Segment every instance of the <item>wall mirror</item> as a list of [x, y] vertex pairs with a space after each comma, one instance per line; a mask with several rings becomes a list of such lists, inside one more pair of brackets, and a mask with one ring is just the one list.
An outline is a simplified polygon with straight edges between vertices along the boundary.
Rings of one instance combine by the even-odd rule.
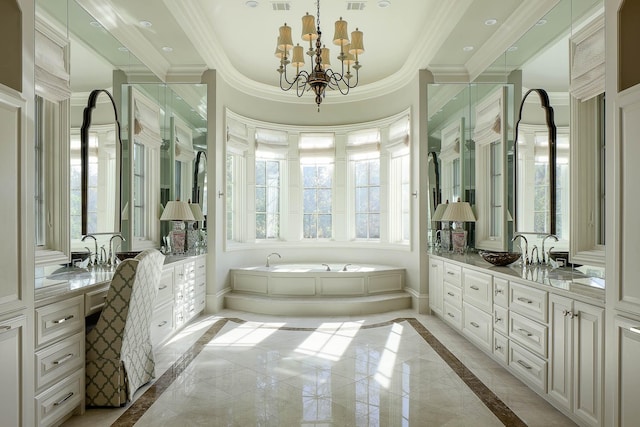
[[524, 95], [521, 101], [516, 129], [517, 140], [514, 146], [514, 167], [515, 185], [513, 219], [514, 223], [514, 228], [517, 233], [536, 234], [556, 234], [556, 139], [557, 133], [554, 117], [554, 111], [549, 102], [549, 97], [546, 91], [542, 89], [530, 89]]
[[[90, 92], [83, 116], [83, 121], [80, 132], [81, 231], [82, 236], [92, 233], [119, 233], [121, 229], [121, 204], [120, 200], [121, 188], [121, 171], [122, 149], [120, 123], [115, 102], [110, 92], [104, 89], [97, 89]], [[103, 114], [102, 121], [108, 124], [92, 125], [94, 114]], [[106, 97], [107, 101], [99, 104], [107, 107], [96, 111], [99, 97]], [[72, 194], [76, 188], [72, 188]]]
[[207, 155], [206, 151], [198, 151], [195, 162], [194, 171], [192, 197], [192, 202], [198, 204], [206, 217], [208, 195], [207, 180]]

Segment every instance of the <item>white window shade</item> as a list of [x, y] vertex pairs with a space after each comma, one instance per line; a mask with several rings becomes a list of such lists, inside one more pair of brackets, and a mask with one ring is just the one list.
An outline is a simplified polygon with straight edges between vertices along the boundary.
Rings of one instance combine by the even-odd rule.
[[160, 148], [162, 141], [160, 129], [160, 107], [156, 103], [142, 95], [139, 91], [135, 91], [133, 101], [134, 123], [134, 134], [136, 139], [148, 146], [155, 148]]
[[172, 118], [174, 128], [175, 148], [175, 159], [184, 162], [192, 162], [195, 158], [195, 153], [193, 146], [192, 130], [188, 126], [188, 125], [175, 117]]
[[60, 35], [48, 25], [38, 18], [36, 22], [35, 45], [35, 72], [36, 92], [42, 95], [43, 97], [57, 101], [67, 99], [71, 96], [70, 83], [69, 85], [70, 78], [67, 60], [68, 40]]
[[587, 25], [571, 37], [570, 46], [571, 51], [570, 60], [570, 94], [583, 102], [598, 95], [604, 92], [605, 88], [605, 42], [604, 15], [601, 14]]
[[349, 133], [347, 136], [346, 152], [352, 160], [360, 160], [378, 158], [380, 151], [380, 133], [377, 128]]
[[273, 130], [261, 129], [260, 128], [255, 131], [256, 156], [260, 158], [281, 159], [286, 159], [289, 148], [288, 137], [287, 132]]
[[305, 162], [306, 160], [327, 162], [332, 161], [335, 157], [335, 137], [333, 133], [301, 133], [298, 146], [301, 160], [301, 162]]

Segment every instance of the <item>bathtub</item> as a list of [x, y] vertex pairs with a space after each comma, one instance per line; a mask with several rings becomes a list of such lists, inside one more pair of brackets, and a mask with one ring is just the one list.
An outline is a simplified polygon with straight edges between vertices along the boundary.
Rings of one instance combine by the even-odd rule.
[[230, 269], [231, 290], [235, 293], [239, 293], [278, 297], [349, 297], [368, 296], [388, 293], [401, 292], [404, 286], [405, 272], [404, 268], [380, 265], [337, 263], [328, 263], [329, 269], [321, 263], [302, 263], [298, 264], [276, 264], [269, 267], [261, 266]]

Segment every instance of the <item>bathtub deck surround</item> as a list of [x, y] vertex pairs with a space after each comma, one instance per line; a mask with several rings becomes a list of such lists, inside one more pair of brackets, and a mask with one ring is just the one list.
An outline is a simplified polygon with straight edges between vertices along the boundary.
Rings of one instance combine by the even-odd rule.
[[225, 307], [232, 309], [258, 313], [278, 315], [341, 315], [378, 313], [411, 307], [411, 296], [404, 290], [405, 276], [405, 269], [390, 266], [347, 263], [307, 263], [303, 264], [283, 264], [230, 269], [232, 291], [225, 296]]

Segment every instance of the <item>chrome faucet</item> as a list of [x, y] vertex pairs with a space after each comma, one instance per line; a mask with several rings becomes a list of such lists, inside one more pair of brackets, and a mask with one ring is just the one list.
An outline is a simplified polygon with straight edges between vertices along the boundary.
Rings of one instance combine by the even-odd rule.
[[349, 266], [353, 264], [347, 263], [349, 264], [345, 264], [342, 270], [343, 271], [348, 271], [347, 268]]
[[323, 263], [322, 266], [326, 266], [326, 271], [331, 271], [330, 266], [327, 264]]
[[535, 261], [536, 264], [540, 264], [540, 260], [539, 256], [538, 247], [535, 245], [533, 245], [531, 253], [531, 262], [533, 265], [534, 261], [534, 252], [536, 256]]
[[269, 254], [266, 259], [266, 266], [267, 268], [270, 267], [270, 257], [273, 255], [277, 255], [281, 260], [281, 255], [278, 253], [274, 253], [276, 252]]
[[109, 243], [109, 253], [107, 263], [108, 266], [115, 265], [115, 251], [113, 248], [113, 243], [114, 238], [120, 238], [121, 242], [122, 242], [126, 241], [124, 237], [121, 234], [117, 233], [119, 234], [115, 234], [110, 238]]
[[516, 242], [516, 239], [520, 238], [524, 240], [525, 246], [523, 249], [521, 245], [520, 246], [522, 254], [522, 259], [525, 266], [530, 264], [530, 263], [528, 255], [528, 242], [525, 236], [521, 234], [518, 234], [512, 238], [512, 242]]
[[551, 251], [551, 249], [550, 248], [547, 254], [545, 251], [545, 243], [546, 239], [551, 238], [553, 238], [557, 243], [559, 239], [557, 236], [553, 234], [547, 234], [542, 241], [542, 263], [549, 265], [550, 257], [549, 255]]
[[[91, 234], [86, 234], [88, 235], [83, 236], [81, 240], [82, 241], [86, 241], [84, 240], [91, 237], [94, 241], [95, 250], [94, 253], [94, 261], [93, 265], [96, 266], [98, 265], [98, 253], [99, 255], [98, 249], [98, 245], [97, 240], [95, 236]], [[91, 262], [90, 261], [89, 266], [91, 266]]]

